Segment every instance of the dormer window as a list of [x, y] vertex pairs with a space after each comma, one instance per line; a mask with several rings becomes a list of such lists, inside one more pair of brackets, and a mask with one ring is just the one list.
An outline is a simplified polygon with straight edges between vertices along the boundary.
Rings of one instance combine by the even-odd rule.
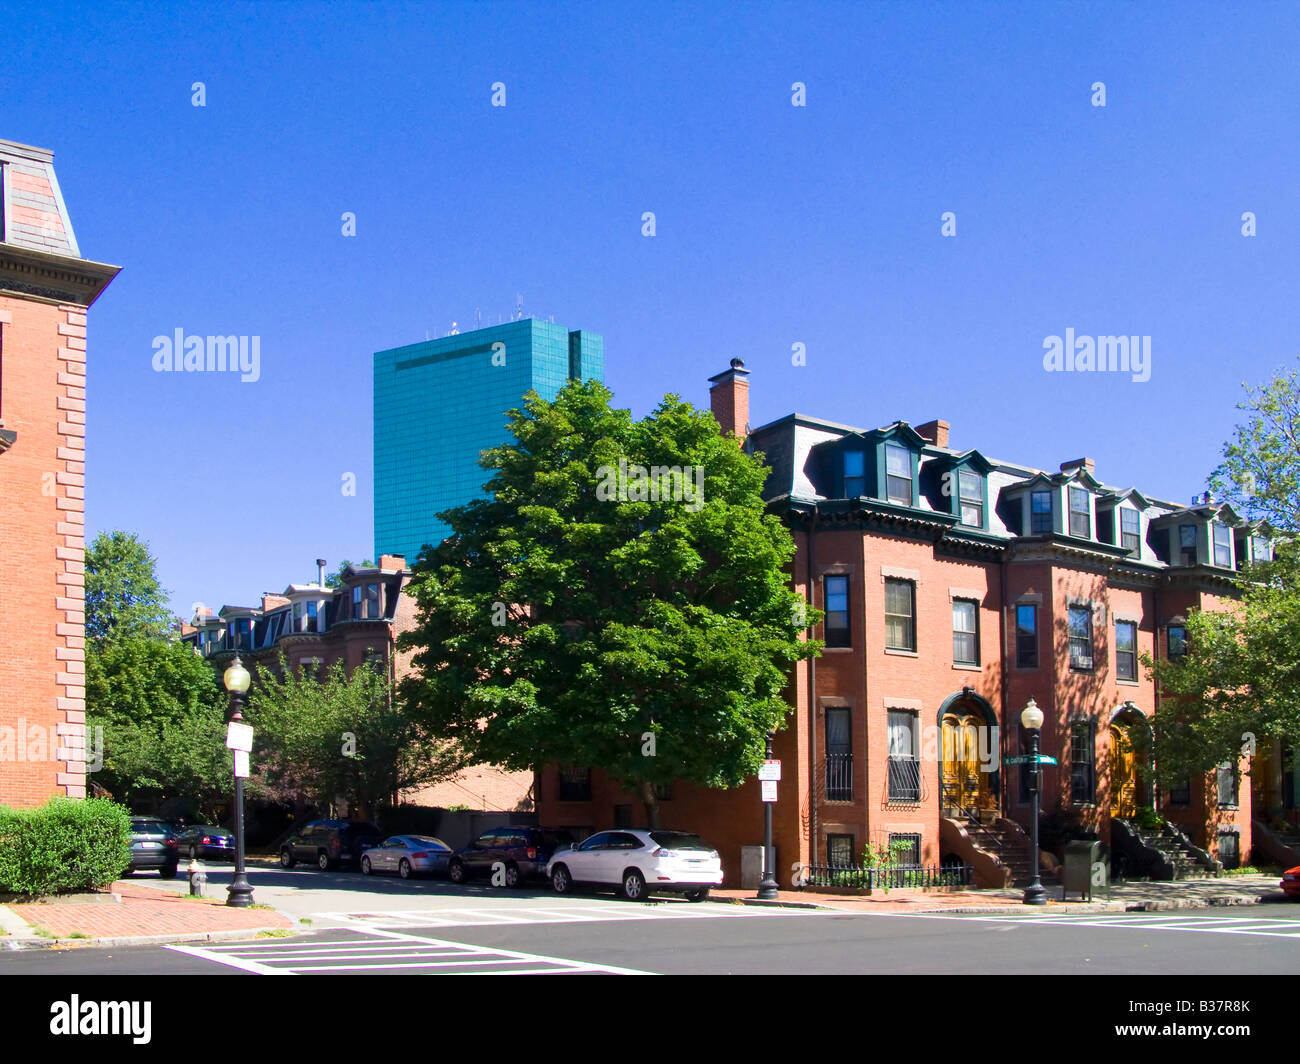
[[865, 454], [861, 449], [843, 452], [844, 492], [844, 498], [858, 498], [866, 494], [865, 462]]
[[913, 506], [912, 454], [908, 448], [894, 443], [885, 443], [886, 465], [886, 493], [889, 501], [904, 506]]
[[1217, 522], [1212, 522], [1214, 553], [1214, 563], [1216, 567], [1227, 568], [1232, 568], [1232, 553], [1231, 532], [1227, 525]]
[[1253, 536], [1249, 538], [1250, 549], [1250, 559], [1255, 565], [1272, 561], [1272, 554], [1271, 543], [1267, 538], [1259, 536]]
[[982, 478], [976, 473], [964, 470], [958, 473], [961, 514], [961, 524], [979, 528], [984, 527], [984, 507]]
[[1050, 491], [1034, 491], [1031, 495], [1031, 511], [1030, 534], [1034, 535], [1049, 534], [1053, 531], [1052, 518], [1052, 496]]
[[1183, 524], [1178, 527], [1179, 545], [1179, 563], [1184, 566], [1195, 566], [1198, 560], [1197, 555], [1197, 529], [1195, 525]]
[[1084, 539], [1091, 539], [1090, 495], [1084, 488], [1072, 487], [1069, 490], [1069, 530], [1072, 537]]
[[1138, 511], [1127, 507], [1120, 507], [1121, 540], [1120, 545], [1133, 557], [1137, 557], [1140, 553], [1141, 538], [1140, 533], [1140, 515]]

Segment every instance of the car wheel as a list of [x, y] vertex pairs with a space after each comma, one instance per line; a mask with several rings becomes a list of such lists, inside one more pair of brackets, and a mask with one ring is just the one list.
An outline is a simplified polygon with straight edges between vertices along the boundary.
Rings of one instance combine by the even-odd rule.
[[321, 871], [326, 871], [330, 869], [332, 863], [327, 852], [323, 850], [318, 853], [317, 863], [318, 867]]
[[638, 901], [645, 900], [648, 895], [645, 878], [637, 869], [630, 869], [624, 872], [622, 880], [622, 891], [623, 897], [630, 901]]
[[551, 879], [554, 890], [558, 894], [562, 894], [571, 893], [573, 888], [572, 880], [566, 866], [562, 865], [557, 865], [553, 871]]
[[408, 859], [402, 858], [399, 864], [399, 876], [404, 879], [409, 879], [412, 874], [412, 867], [410, 862]]
[[165, 879], [172, 879], [177, 876], [178, 868], [176, 864], [160, 867], [159, 872], [160, 876]]
[[505, 869], [505, 886], [510, 889], [517, 889], [522, 886], [522, 878], [518, 866], [513, 863], [509, 863]]
[[281, 850], [280, 857], [280, 862], [283, 868], [292, 868], [296, 863], [296, 859], [294, 858], [290, 849], [286, 847]]
[[363, 874], [368, 875], [372, 874], [372, 868], [370, 858], [363, 856], [360, 863], [361, 870]]
[[452, 860], [449, 865], [448, 874], [451, 881], [456, 884], [461, 884], [465, 883], [467, 876], [467, 870], [463, 862], [459, 860]]
[[701, 902], [707, 900], [710, 895], [710, 888], [702, 888], [704, 889], [692, 890], [685, 892], [685, 896], [688, 901], [695, 902]]

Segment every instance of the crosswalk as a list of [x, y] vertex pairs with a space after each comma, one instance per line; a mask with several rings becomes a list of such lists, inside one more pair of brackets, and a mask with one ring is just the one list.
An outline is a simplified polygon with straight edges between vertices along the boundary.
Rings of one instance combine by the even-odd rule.
[[269, 975], [302, 975], [375, 973], [446, 975], [543, 975], [588, 974], [625, 975], [651, 974], [637, 970], [499, 948], [491, 948], [411, 935], [375, 928], [364, 928], [302, 941], [265, 941], [206, 946], [170, 945], [168, 949], [254, 974]]
[[1216, 917], [1164, 912], [1166, 913], [1094, 914], [991, 915], [987, 916], [931, 914], [933, 918], [1007, 924], [1029, 924], [1035, 926], [1070, 926], [1086, 928], [1113, 928], [1134, 931], [1152, 931], [1259, 936], [1290, 939], [1300, 943], [1300, 920], [1283, 918], [1256, 918], [1244, 916]]
[[786, 915], [807, 915], [818, 910], [763, 908], [738, 905], [676, 903], [653, 905], [624, 903], [600, 904], [487, 906], [427, 908], [370, 912], [322, 912], [310, 914], [313, 922], [334, 922], [346, 927], [399, 929], [413, 927], [473, 927], [639, 920], [766, 917]]

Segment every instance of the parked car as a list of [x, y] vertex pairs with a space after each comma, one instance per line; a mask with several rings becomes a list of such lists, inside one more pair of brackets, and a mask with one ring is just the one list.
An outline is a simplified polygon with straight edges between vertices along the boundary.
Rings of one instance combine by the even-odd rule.
[[616, 887], [627, 900], [644, 900], [654, 891], [681, 892], [691, 901], [707, 900], [711, 888], [721, 886], [723, 875], [719, 854], [697, 835], [678, 831], [622, 829], [597, 833], [573, 848], [553, 854], [546, 870], [557, 893], [570, 893], [577, 883], [600, 887]]
[[378, 845], [364, 850], [360, 858], [360, 868], [365, 875], [374, 872], [397, 872], [404, 880], [417, 873], [446, 875], [452, 849], [439, 839], [429, 836], [405, 835], [390, 837]]
[[512, 888], [520, 887], [529, 879], [542, 878], [547, 875], [547, 862], [556, 850], [573, 844], [573, 838], [568, 832], [527, 826], [507, 826], [484, 831], [466, 847], [456, 851], [449, 861], [448, 874], [453, 883], [462, 883], [475, 876], [490, 875], [498, 863], [502, 864], [505, 886]]
[[209, 859], [234, 860], [235, 852], [235, 838], [232, 831], [212, 825], [197, 824], [183, 829], [176, 834], [179, 853], [190, 858]]
[[177, 873], [179, 854], [176, 838], [170, 826], [160, 819], [145, 817], [132, 817], [130, 831], [130, 863], [126, 871], [127, 875], [142, 870], [157, 870], [162, 878], [174, 878]]
[[1296, 866], [1284, 872], [1280, 885], [1281, 889], [1288, 895], [1296, 898], [1300, 898], [1300, 866]]
[[340, 820], [317, 820], [309, 823], [282, 843], [280, 850], [280, 862], [283, 867], [292, 868], [300, 860], [312, 863], [322, 870], [337, 868], [343, 863], [356, 868], [363, 849], [378, 844], [384, 837], [377, 826], [369, 822], [355, 822]]

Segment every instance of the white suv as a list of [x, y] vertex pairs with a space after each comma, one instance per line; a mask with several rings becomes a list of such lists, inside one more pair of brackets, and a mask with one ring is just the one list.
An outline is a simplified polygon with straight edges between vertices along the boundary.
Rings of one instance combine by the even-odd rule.
[[617, 887], [628, 900], [644, 900], [653, 891], [682, 892], [691, 901], [705, 901], [711, 888], [722, 885], [723, 875], [719, 854], [696, 835], [677, 831], [621, 829], [596, 833], [575, 847], [556, 852], [548, 862], [547, 873], [557, 894], [570, 893], [576, 884]]

